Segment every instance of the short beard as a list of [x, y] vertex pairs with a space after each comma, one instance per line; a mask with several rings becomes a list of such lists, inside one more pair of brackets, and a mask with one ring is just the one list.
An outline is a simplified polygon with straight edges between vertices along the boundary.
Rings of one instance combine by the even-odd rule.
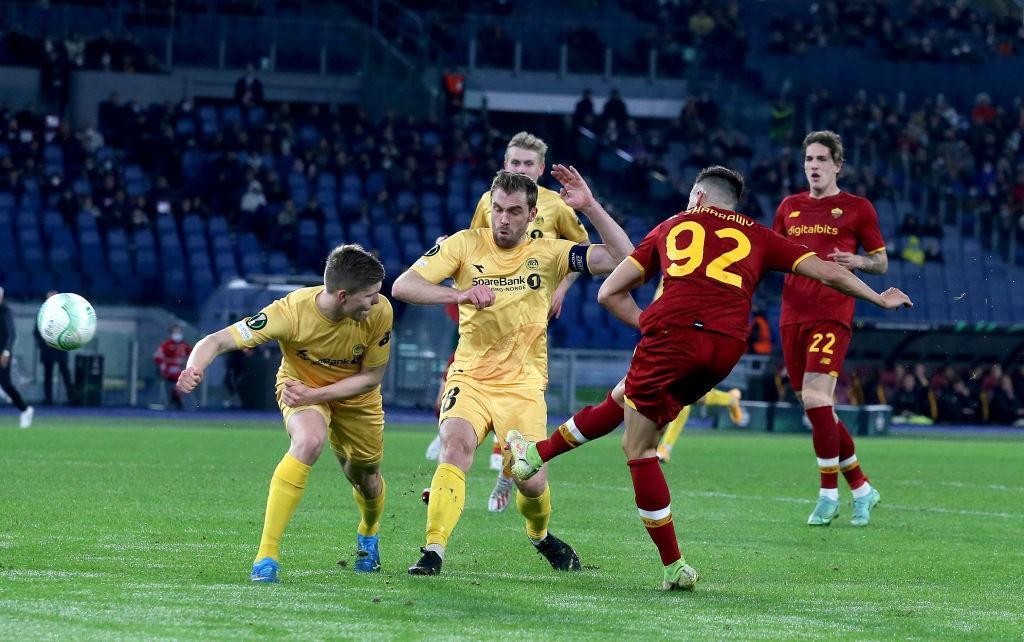
[[510, 249], [515, 248], [521, 238], [517, 238], [509, 241], [504, 241], [496, 234], [493, 236], [495, 244], [500, 248], [505, 249]]

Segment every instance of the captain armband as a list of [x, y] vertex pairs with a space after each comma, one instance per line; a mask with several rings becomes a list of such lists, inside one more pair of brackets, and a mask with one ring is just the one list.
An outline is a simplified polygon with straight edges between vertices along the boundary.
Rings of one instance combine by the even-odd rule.
[[587, 258], [591, 245], [575, 245], [570, 250], [568, 257], [570, 271], [579, 273], [590, 274]]

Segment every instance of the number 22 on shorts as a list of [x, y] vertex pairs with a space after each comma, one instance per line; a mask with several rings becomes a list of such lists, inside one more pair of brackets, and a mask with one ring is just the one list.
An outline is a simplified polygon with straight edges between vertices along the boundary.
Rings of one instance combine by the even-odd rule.
[[[813, 340], [807, 352], [822, 352], [830, 355], [834, 354], [832, 348], [836, 341], [836, 335], [830, 331], [826, 333], [816, 333], [812, 334]], [[826, 343], [819, 348], [819, 344], [827, 339]]]

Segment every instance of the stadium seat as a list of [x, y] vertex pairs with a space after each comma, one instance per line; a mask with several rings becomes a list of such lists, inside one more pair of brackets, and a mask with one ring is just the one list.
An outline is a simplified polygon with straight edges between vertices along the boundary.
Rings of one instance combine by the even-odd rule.
[[275, 251], [269, 254], [267, 262], [267, 271], [272, 274], [287, 274], [291, 272], [289, 262], [286, 255], [282, 252]]

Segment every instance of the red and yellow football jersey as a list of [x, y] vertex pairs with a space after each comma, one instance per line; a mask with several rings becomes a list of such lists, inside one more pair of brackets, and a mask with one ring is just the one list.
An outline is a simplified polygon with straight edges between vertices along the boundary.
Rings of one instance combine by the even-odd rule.
[[[885, 243], [879, 228], [877, 213], [869, 200], [845, 192], [819, 199], [811, 197], [809, 191], [784, 198], [777, 209], [772, 229], [790, 239], [803, 244], [825, 259], [836, 250], [855, 253], [862, 247], [869, 255], [885, 250]], [[830, 319], [851, 327], [855, 302], [853, 298], [834, 290], [815, 280], [797, 275], [786, 275], [783, 292], [780, 325], [785, 325]]]
[[804, 246], [786, 239], [742, 214], [714, 207], [698, 207], [672, 216], [649, 233], [628, 259], [642, 270], [644, 282], [660, 274], [664, 281], [662, 293], [640, 316], [641, 331], [645, 334], [687, 326], [701, 328], [746, 340], [752, 295], [765, 274], [770, 270], [792, 271], [800, 262], [814, 253]]

